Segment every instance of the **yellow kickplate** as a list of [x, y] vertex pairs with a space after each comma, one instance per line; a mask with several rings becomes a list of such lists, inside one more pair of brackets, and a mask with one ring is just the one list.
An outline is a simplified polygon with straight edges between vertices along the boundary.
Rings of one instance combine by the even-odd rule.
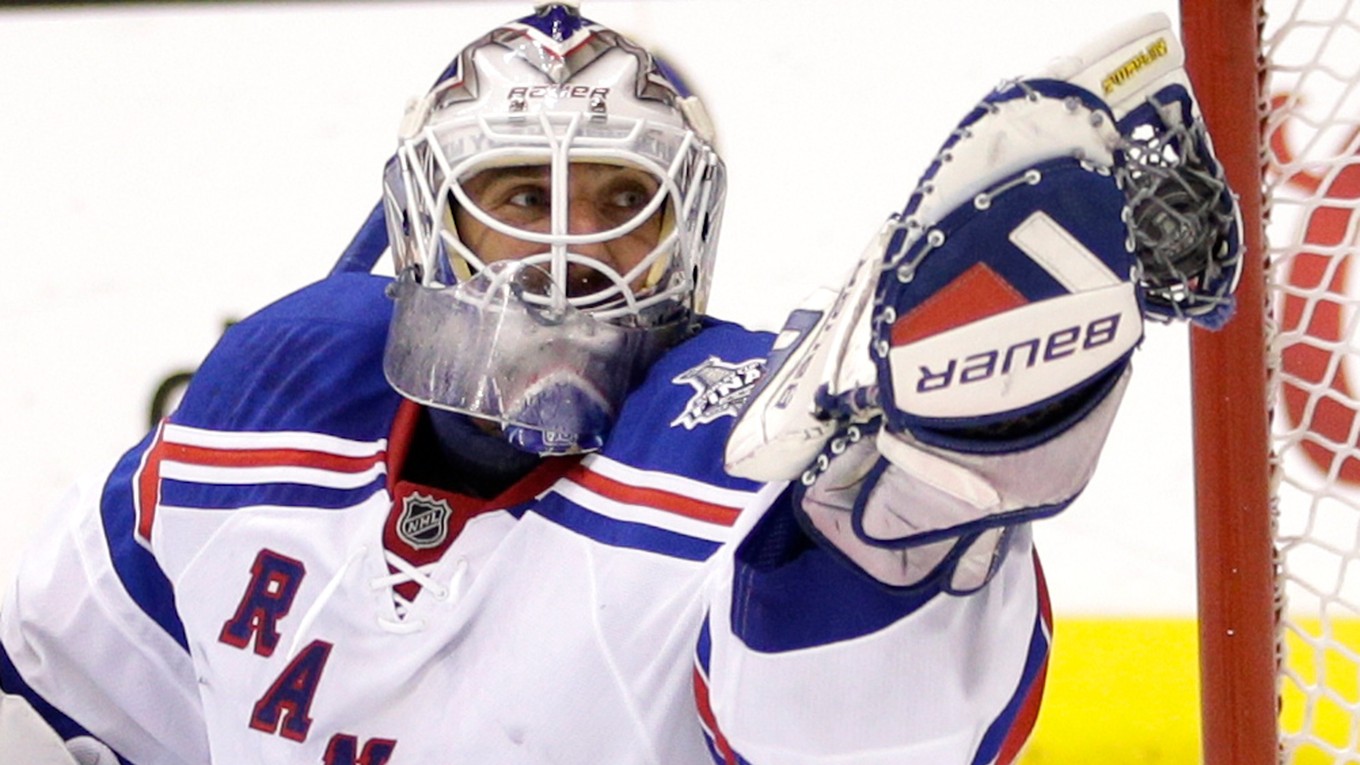
[[[1032, 738], [1018, 761], [1022, 765], [1070, 765], [1076, 762], [1106, 765], [1197, 765], [1201, 762], [1196, 621], [1192, 618], [1080, 618], [1057, 616], [1045, 698]], [[1297, 621], [1285, 631], [1286, 662], [1281, 681], [1281, 725], [1286, 765], [1329, 765], [1360, 760], [1360, 619], [1330, 620], [1325, 625], [1313, 619]]]
[[1020, 765], [1072, 765], [1078, 762], [1105, 765], [1199, 765], [1198, 671], [1196, 622], [1193, 618], [1075, 618], [1058, 615], [1056, 620], [1044, 701], [1030, 742], [1019, 759]]

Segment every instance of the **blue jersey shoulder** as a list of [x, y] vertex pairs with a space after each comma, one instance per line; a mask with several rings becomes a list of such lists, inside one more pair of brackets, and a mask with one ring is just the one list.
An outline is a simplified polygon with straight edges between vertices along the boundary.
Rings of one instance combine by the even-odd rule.
[[232, 326], [197, 370], [172, 420], [179, 424], [215, 430], [301, 430], [363, 440], [385, 437], [400, 400], [382, 375], [382, 355], [392, 306], [384, 291], [389, 279], [365, 274], [338, 274], [299, 290]]
[[[347, 274], [303, 288], [231, 327], [196, 372], [171, 420], [173, 424], [214, 431], [303, 431], [371, 441], [387, 437], [398, 398], [382, 380], [381, 357], [389, 311], [382, 278]], [[281, 482], [221, 483], [174, 475], [162, 469], [167, 460], [219, 467], [237, 463], [211, 451], [170, 449], [159, 428], [121, 458], [103, 487], [99, 509], [114, 570], [131, 599], [187, 652], [189, 640], [177, 613], [173, 588], [148, 546], [160, 505], [220, 510], [258, 504], [340, 508], [351, 506], [383, 485], [383, 475], [339, 488]], [[274, 458], [249, 454], [243, 460]]]
[[752, 489], [757, 484], [725, 474], [721, 462], [726, 439], [737, 414], [762, 374], [773, 334], [752, 331], [732, 323], [707, 318], [698, 333], [666, 354], [652, 368], [641, 385], [627, 399], [604, 450], [604, 455], [642, 469], [666, 471], [734, 489]]

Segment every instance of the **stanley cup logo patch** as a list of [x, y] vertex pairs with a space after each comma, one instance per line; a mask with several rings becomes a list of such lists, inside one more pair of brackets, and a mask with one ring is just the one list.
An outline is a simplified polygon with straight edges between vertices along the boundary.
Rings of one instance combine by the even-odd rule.
[[403, 507], [397, 523], [397, 535], [404, 543], [417, 550], [433, 548], [442, 544], [447, 538], [452, 510], [449, 504], [444, 500], [418, 493], [413, 493], [403, 498]]
[[690, 385], [695, 391], [679, 416], [669, 424], [673, 427], [679, 425], [691, 430], [701, 424], [712, 422], [722, 416], [736, 416], [752, 392], [764, 369], [765, 359], [758, 358], [736, 363], [727, 363], [715, 356], [711, 356], [702, 363], [673, 378], [672, 383]]

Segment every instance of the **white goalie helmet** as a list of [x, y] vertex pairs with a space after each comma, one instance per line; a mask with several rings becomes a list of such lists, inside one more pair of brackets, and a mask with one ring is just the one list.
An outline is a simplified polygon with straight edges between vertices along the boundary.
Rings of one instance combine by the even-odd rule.
[[[384, 176], [384, 207], [397, 276], [392, 292], [396, 305], [383, 367], [396, 390], [419, 403], [497, 421], [508, 440], [524, 450], [548, 455], [598, 449], [627, 393], [662, 352], [689, 333], [705, 306], [726, 181], [707, 114], [674, 73], [645, 49], [616, 32], [581, 17], [571, 4], [540, 5], [532, 15], [498, 28], [462, 50], [425, 97], [411, 104], [402, 124], [399, 147]], [[603, 216], [576, 196], [583, 187], [609, 200]], [[629, 257], [603, 255], [621, 248], [627, 241]]]

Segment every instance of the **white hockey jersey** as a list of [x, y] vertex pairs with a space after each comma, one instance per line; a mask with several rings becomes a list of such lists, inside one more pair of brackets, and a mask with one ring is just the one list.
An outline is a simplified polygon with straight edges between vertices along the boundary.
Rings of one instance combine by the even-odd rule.
[[73, 492], [25, 559], [0, 615], [0, 686], [27, 699], [66, 740], [92, 737], [136, 765], [319, 763], [326, 765], [419, 765], [439, 763], [1008, 763], [1030, 730], [1042, 688], [1050, 628], [1041, 575], [1023, 532], [994, 580], [979, 593], [961, 598], [930, 588], [889, 592], [801, 532], [782, 488], [724, 475], [721, 449], [737, 408], [758, 377], [770, 337], [716, 321], [661, 360], [626, 404], [604, 450], [583, 459], [552, 458], [493, 501], [411, 483], [402, 471], [418, 409], [397, 396], [382, 378], [381, 357], [390, 308], [379, 276], [331, 276], [233, 327], [201, 367], [178, 411], [100, 480]]

